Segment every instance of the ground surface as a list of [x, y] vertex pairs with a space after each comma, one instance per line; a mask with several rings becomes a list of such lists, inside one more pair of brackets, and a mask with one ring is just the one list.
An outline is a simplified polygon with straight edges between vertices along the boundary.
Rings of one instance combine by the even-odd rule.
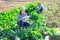
[[[0, 11], [3, 11], [7, 9], [11, 9], [14, 5], [16, 6], [17, 5], [21, 5], [26, 3], [24, 2], [31, 2], [32, 1], [33, 2], [35, 0], [31, 1], [33, 0], [0, 0]], [[59, 3], [60, 1], [60, 0], [53, 0], [55, 1]], [[50, 0], [38, 0], [41, 1], [45, 1], [45, 2]], [[52, 0], [51, 0], [51, 1], [52, 1]]]
[[[26, 1], [28, 0], [0, 0], [0, 11], [3, 11], [7, 9], [11, 9], [12, 7], [25, 4], [27, 2], [31, 2], [31, 0]], [[35, 0], [33, 0], [33, 1], [34, 1]]]

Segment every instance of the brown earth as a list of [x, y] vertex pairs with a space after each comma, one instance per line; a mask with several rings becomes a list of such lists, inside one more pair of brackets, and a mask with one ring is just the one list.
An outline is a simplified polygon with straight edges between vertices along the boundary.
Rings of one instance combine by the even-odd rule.
[[[0, 0], [0, 11], [3, 11], [7, 9], [7, 10], [13, 8], [14, 6], [19, 6], [19, 5], [22, 5], [25, 4], [26, 2], [31, 2], [32, 0], [28, 0], [28, 1], [27, 0]], [[35, 1], [33, 0], [33, 1]]]
[[[13, 8], [15, 4], [15, 6], [22, 5], [25, 4], [26, 2], [34, 2], [34, 0], [33, 1], [32, 0], [0, 0], [0, 11], [3, 11], [7, 9], [7, 10]], [[60, 3], [60, 0], [52, 0], [57, 2]], [[45, 2], [50, 0], [39, 0], [39, 1], [45, 1]], [[51, 0], [50, 1], [51, 1]]]

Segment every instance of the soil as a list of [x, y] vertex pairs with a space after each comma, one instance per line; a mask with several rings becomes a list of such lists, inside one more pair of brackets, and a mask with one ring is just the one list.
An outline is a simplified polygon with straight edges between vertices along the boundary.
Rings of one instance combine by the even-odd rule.
[[[14, 6], [12, 5], [16, 5], [17, 6], [22, 4], [22, 5], [26, 3], [24, 2], [34, 2], [36, 0], [31, 1], [33, 0], [0, 0], [0, 11], [4, 11], [6, 9], [10, 9]], [[60, 3], [60, 0], [53, 0], [55, 1], [59, 3]], [[43, 1], [49, 1], [47, 0], [41, 0]], [[39, 1], [40, 1], [40, 0], [39, 0]]]
[[[26, 2], [31, 2], [32, 0], [28, 0], [28, 1], [27, 0], [0, 0], [0, 11], [3, 11], [7, 9], [8, 10], [8, 9], [11, 9], [15, 5], [16, 6], [25, 4]], [[33, 0], [34, 1], [34, 0]]]
[[[10, 9], [14, 7], [14, 5], [17, 6], [19, 5], [23, 5], [27, 2], [34, 2], [36, 0], [31, 1], [33, 0], [0, 0], [0, 11], [4, 11]], [[60, 1], [60, 0], [57, 0], [55, 1], [59, 3]], [[49, 1], [47, 0], [41, 0], [43, 1]], [[39, 1], [40, 1], [40, 0], [39, 0]]]

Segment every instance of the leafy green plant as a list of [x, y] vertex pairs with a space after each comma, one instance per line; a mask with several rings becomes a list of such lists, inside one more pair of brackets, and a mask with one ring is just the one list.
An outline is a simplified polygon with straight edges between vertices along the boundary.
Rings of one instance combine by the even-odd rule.
[[8, 38], [5, 38], [5, 37], [0, 40], [8, 40]]
[[[1, 28], [0, 33], [0, 37], [2, 37], [2, 39], [7, 40], [14, 40], [15, 37], [18, 36], [22, 39], [20, 40], [28, 40], [26, 39], [31, 40], [43, 40], [43, 36], [45, 36], [41, 33], [43, 32], [43, 33], [48, 35], [53, 36], [56, 31], [55, 28], [51, 28], [45, 27], [47, 26], [42, 23], [44, 23], [43, 20], [44, 20], [42, 14], [38, 14], [38, 13], [34, 11], [36, 7], [37, 3], [30, 3], [24, 6], [27, 8], [26, 11], [30, 17], [30, 20], [33, 22], [30, 27], [22, 29], [23, 30], [18, 29], [18, 26], [16, 26], [16, 21], [17, 17], [16, 19], [17, 14], [20, 10], [18, 6], [18, 8], [13, 8], [13, 9], [2, 12], [0, 12], [0, 28], [1, 26], [0, 30]], [[6, 38], [3, 37], [8, 37]], [[11, 32], [11, 30], [12, 30], [12, 31]], [[14, 32], [15, 32], [15, 33], [14, 34]]]
[[[34, 11], [36, 7], [37, 3], [35, 2], [34, 3], [28, 3], [28, 4], [25, 4], [26, 7], [26, 12], [29, 16], [33, 10]], [[29, 5], [28, 4], [29, 4]], [[28, 7], [27, 7], [28, 6]]]

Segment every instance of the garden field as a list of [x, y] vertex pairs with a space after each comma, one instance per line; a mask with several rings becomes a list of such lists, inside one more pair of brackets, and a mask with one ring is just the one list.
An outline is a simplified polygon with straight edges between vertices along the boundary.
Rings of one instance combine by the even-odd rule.
[[[13, 3], [11, 2], [7, 5], [12, 4], [10, 6], [4, 7], [4, 3], [3, 6], [0, 7], [0, 9], [1, 11], [0, 11], [0, 40], [16, 40], [15, 38], [18, 37], [20, 38], [20, 40], [44, 40], [44, 38], [47, 34], [49, 37], [52, 37], [56, 35], [57, 29], [56, 28], [58, 27], [59, 28], [60, 27], [60, 4], [59, 4], [59, 1], [51, 1], [49, 0], [49, 1], [45, 0], [44, 1], [43, 0], [41, 1], [41, 0], [39, 0], [40, 3], [42, 3], [44, 5], [45, 9], [44, 10], [43, 13], [39, 14], [37, 12], [34, 11], [38, 2], [38, 0], [36, 0], [37, 2], [14, 2]], [[31, 23], [31, 26], [27, 28], [25, 28], [21, 30], [19, 29], [19, 26], [16, 24], [17, 23], [17, 15], [20, 10], [20, 6], [23, 5], [26, 7], [26, 13], [30, 16], [29, 21]], [[58, 38], [53, 40], [57, 40], [58, 39], [59, 40]], [[27, 30], [29, 30], [27, 31]], [[19, 40], [17, 39], [17, 40]], [[20, 3], [20, 4], [19, 4]], [[1, 5], [1, 4], [0, 4]], [[4, 8], [3, 7], [4, 7]], [[51, 40], [51, 39], [50, 39]]]

